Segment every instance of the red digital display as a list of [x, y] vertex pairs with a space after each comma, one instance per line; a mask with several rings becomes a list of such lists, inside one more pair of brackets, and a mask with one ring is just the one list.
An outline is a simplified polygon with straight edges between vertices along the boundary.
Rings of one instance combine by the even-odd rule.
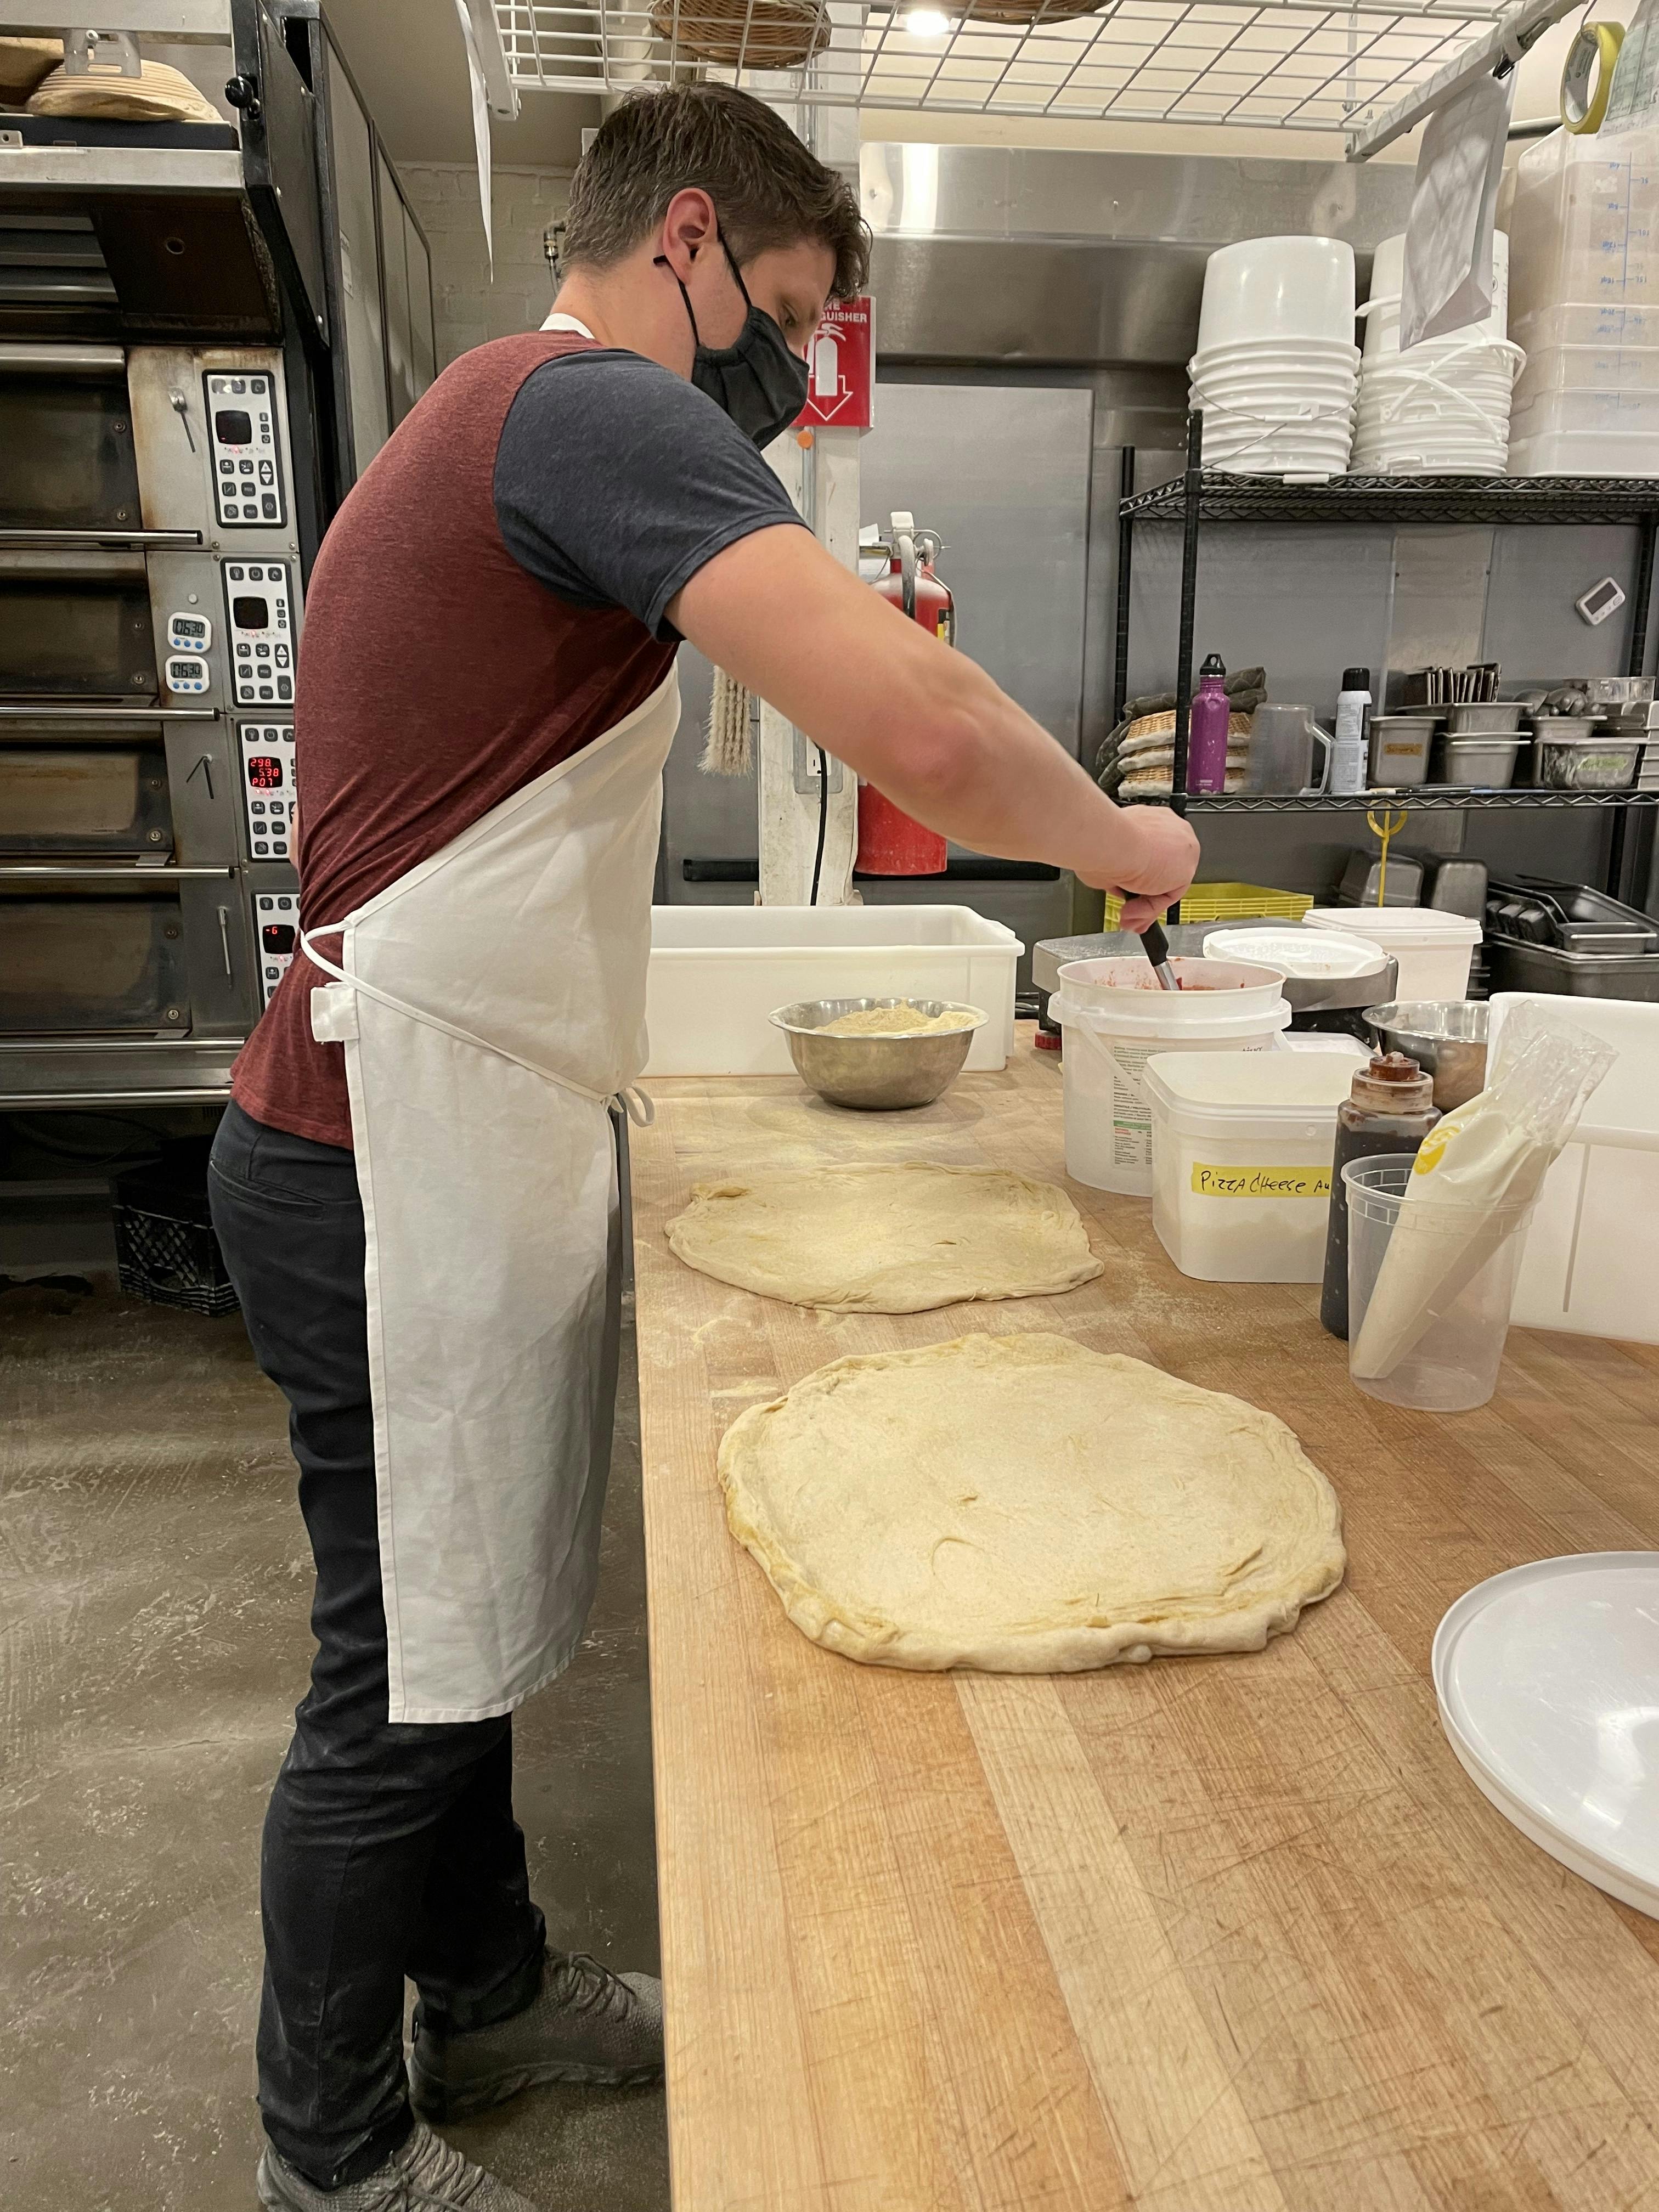
[[290, 957], [295, 950], [296, 932], [294, 926], [282, 923], [266, 923], [262, 927], [261, 937], [264, 951], [269, 957]]
[[280, 787], [284, 781], [282, 760], [276, 757], [254, 755], [247, 758], [247, 772], [250, 786], [256, 790], [265, 791]]

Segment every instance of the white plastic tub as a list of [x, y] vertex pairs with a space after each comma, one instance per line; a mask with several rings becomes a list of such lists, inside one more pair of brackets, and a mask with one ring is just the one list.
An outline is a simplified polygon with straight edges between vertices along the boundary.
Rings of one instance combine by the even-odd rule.
[[646, 1003], [651, 1047], [644, 1076], [791, 1074], [787, 1038], [768, 1020], [775, 1007], [812, 998], [910, 996], [967, 1003], [983, 1010], [988, 1020], [975, 1032], [965, 1066], [969, 1071], [1000, 1070], [1012, 1049], [1016, 969], [1024, 946], [1009, 929], [960, 905], [811, 908], [672, 906], [654, 908]]
[[1506, 1017], [1517, 1006], [1532, 1003], [1599, 1036], [1620, 1055], [1587, 1103], [1574, 1138], [1547, 1173], [1534, 1210], [1510, 1314], [1515, 1325], [1659, 1345], [1659, 1267], [1655, 1265], [1659, 1228], [1659, 1004], [1528, 994], [1498, 994], [1491, 1001], [1489, 1057], [1495, 1055]]
[[1153, 1224], [1176, 1268], [1192, 1278], [1210, 1281], [1313, 1283], [1322, 1279], [1337, 1109], [1350, 1095], [1354, 1062], [1343, 1054], [1278, 1053], [1156, 1056], [1148, 1062], [1144, 1080], [1152, 1109]]
[[1363, 908], [1313, 908], [1304, 916], [1303, 926], [1365, 938], [1397, 960], [1398, 972], [1395, 996], [1399, 1000], [1454, 1001], [1468, 999], [1471, 964], [1482, 935], [1482, 924], [1468, 918], [1432, 908], [1369, 906]]
[[1059, 969], [1059, 991], [1050, 999], [1049, 1015], [1064, 1029], [1063, 1097], [1066, 1172], [1089, 1186], [1137, 1196], [1149, 1196], [1153, 1188], [1152, 1110], [1143, 1079], [1146, 1064], [1155, 1054], [1266, 1052], [1291, 1018], [1278, 971], [1263, 967], [1187, 957], [1171, 961], [1178, 980], [1198, 987], [1172, 994], [1158, 989], [1142, 955], [1068, 963]]

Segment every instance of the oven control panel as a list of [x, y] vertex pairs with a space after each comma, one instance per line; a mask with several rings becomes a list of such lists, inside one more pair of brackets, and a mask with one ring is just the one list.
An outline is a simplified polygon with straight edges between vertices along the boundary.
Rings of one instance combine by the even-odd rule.
[[288, 520], [278, 436], [276, 380], [270, 374], [211, 372], [204, 379], [216, 520], [228, 527], [281, 526]]
[[292, 723], [244, 723], [240, 726], [240, 744], [243, 774], [243, 795], [250, 855], [257, 860], [292, 860], [295, 799], [294, 726]]
[[288, 563], [270, 561], [234, 562], [222, 564], [228, 618], [227, 643], [235, 704], [291, 706], [294, 699], [295, 632]]
[[253, 896], [253, 917], [263, 1003], [267, 1006], [282, 976], [291, 965], [297, 945], [299, 920], [297, 893], [261, 893]]

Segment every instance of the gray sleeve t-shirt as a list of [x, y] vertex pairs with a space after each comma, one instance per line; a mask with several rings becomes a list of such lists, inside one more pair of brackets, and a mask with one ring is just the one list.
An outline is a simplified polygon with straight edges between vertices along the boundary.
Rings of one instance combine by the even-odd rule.
[[520, 564], [567, 603], [585, 609], [626, 608], [660, 640], [678, 635], [665, 615], [668, 603], [700, 568], [726, 548], [760, 529], [801, 521], [781, 483], [754, 445], [708, 396], [659, 364], [631, 352], [607, 349], [563, 354], [532, 372], [513, 401], [498, 443], [494, 477], [495, 507], [503, 542]]

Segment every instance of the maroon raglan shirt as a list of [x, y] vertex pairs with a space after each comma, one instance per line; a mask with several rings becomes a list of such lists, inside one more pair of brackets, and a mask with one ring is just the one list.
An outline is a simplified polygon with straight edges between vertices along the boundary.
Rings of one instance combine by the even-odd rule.
[[[798, 520], [781, 485], [752, 446], [711, 400], [664, 368], [570, 333], [543, 332], [497, 341], [465, 354], [440, 377], [364, 472], [331, 526], [309, 581], [295, 706], [301, 921], [307, 930], [337, 922], [438, 851], [504, 799], [601, 736], [646, 700], [663, 680], [680, 642], [664, 611], [676, 592], [713, 556], [753, 531]], [[314, 1042], [308, 1021], [311, 988], [330, 980], [299, 951], [233, 1070], [234, 1097], [255, 1120], [332, 1146], [352, 1142], [342, 1045]]]

